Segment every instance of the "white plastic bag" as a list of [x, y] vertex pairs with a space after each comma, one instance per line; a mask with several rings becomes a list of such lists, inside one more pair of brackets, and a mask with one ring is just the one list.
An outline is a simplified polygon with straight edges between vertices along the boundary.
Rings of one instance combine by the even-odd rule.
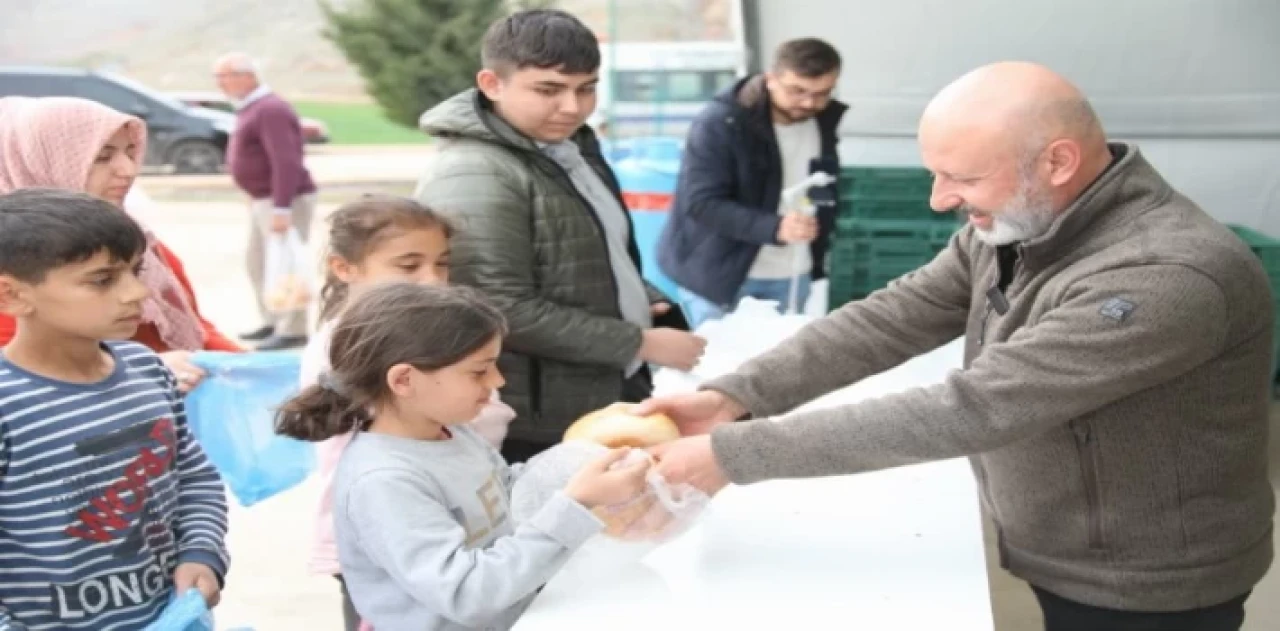
[[278, 315], [307, 310], [312, 297], [311, 278], [308, 268], [308, 255], [307, 248], [296, 229], [291, 227], [283, 234], [272, 232], [267, 236], [265, 269], [264, 300], [269, 311]]
[[733, 311], [723, 318], [704, 322], [695, 332], [708, 341], [704, 353], [692, 372], [688, 373], [669, 368], [661, 368], [654, 375], [654, 394], [660, 396], [696, 391], [705, 382], [735, 371], [745, 362], [769, 350], [786, 340], [817, 319], [815, 315], [779, 314], [777, 302], [744, 297]]
[[[671, 485], [652, 467], [647, 474], [647, 491], [637, 499], [625, 504], [597, 508], [593, 512], [606, 523], [606, 536], [620, 541], [658, 543], [672, 539], [690, 528], [711, 500], [706, 494], [688, 484]], [[568, 441], [555, 446], [531, 460], [518, 478], [512, 490], [511, 511], [516, 522], [528, 520], [557, 492], [565, 488], [572, 477], [590, 460], [608, 451], [605, 446], [585, 441]], [[651, 457], [645, 450], [633, 449], [616, 467], [625, 466]]]
[[744, 297], [730, 314], [721, 319], [708, 321], [698, 328], [697, 333], [708, 341], [705, 352], [693, 374], [700, 379], [709, 380], [736, 370], [741, 364], [771, 349], [817, 319], [813, 316], [797, 314], [779, 314], [776, 302]]

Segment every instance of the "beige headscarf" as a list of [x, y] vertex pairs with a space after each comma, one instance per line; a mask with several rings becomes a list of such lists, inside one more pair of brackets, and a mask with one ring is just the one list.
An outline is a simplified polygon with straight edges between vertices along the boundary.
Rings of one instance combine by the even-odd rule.
[[[92, 101], [82, 99], [54, 97], [46, 98], [0, 97], [0, 195], [20, 188], [45, 187], [84, 191], [92, 165], [103, 146], [122, 127], [128, 130], [140, 156], [145, 154], [146, 128], [142, 121]], [[174, 350], [201, 350], [205, 340], [201, 324], [184, 288], [156, 251], [154, 234], [144, 226], [149, 245], [143, 259], [141, 280], [152, 292], [143, 305], [143, 319], [155, 325], [163, 342]]]

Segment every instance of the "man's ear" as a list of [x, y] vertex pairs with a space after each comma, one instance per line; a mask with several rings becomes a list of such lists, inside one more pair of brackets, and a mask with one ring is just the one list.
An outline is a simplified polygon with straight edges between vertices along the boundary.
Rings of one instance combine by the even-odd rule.
[[1083, 149], [1079, 143], [1073, 140], [1061, 139], [1051, 143], [1046, 148], [1049, 170], [1049, 180], [1055, 186], [1061, 186], [1075, 177], [1079, 171], [1083, 160]]
[[27, 297], [29, 285], [9, 275], [0, 274], [0, 311], [13, 317], [29, 315], [34, 309]]
[[501, 96], [502, 79], [495, 70], [485, 68], [479, 71], [476, 79], [477, 85], [481, 92], [491, 101], [497, 102]]

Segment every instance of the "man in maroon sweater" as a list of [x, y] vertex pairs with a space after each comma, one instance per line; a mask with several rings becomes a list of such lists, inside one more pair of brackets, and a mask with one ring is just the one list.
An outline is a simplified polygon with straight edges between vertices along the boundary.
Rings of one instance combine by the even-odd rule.
[[234, 53], [221, 58], [214, 64], [214, 74], [220, 89], [237, 105], [237, 126], [230, 140], [227, 156], [232, 176], [237, 185], [250, 196], [252, 217], [247, 259], [248, 268], [263, 324], [260, 328], [242, 335], [242, 339], [259, 342], [258, 350], [275, 350], [300, 346], [306, 343], [306, 310], [274, 318], [264, 302], [266, 237], [272, 233], [284, 233], [292, 227], [307, 241], [316, 202], [316, 187], [304, 164], [303, 141], [299, 118], [292, 106], [261, 83], [254, 61], [244, 54]]

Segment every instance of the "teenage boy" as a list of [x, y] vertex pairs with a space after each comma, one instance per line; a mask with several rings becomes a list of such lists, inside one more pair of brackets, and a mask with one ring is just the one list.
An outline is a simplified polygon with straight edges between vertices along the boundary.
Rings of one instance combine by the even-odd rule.
[[680, 310], [642, 278], [634, 232], [616, 178], [602, 157], [598, 141], [586, 121], [595, 109], [600, 60], [599, 46], [593, 32], [573, 16], [553, 9], [518, 12], [493, 24], [482, 42], [482, 69], [477, 76], [478, 89], [465, 91], [423, 114], [419, 127], [439, 141], [416, 193], [417, 199], [457, 220], [459, 232], [451, 241], [452, 260], [451, 281], [483, 290], [502, 310], [511, 325], [499, 366], [508, 380], [501, 397], [518, 412], [502, 449], [509, 461], [521, 461], [559, 442], [567, 426], [584, 414], [618, 401], [642, 401], [653, 390], [647, 363], [689, 370], [700, 358], [706, 341], [691, 334]]

